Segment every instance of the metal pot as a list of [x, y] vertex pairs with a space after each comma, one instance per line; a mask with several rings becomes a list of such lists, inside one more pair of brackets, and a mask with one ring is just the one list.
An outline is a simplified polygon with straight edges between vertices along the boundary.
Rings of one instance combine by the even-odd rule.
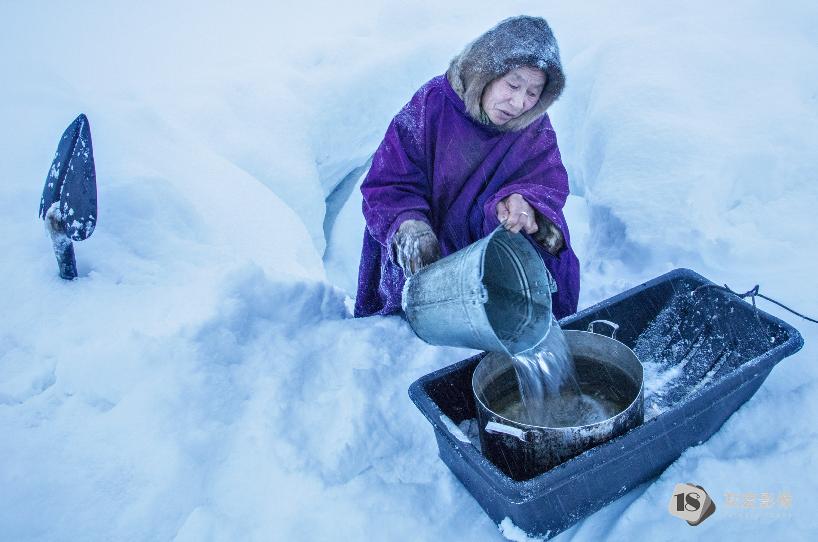
[[[572, 427], [548, 427], [528, 424], [497, 414], [503, 405], [519, 397], [519, 387], [510, 356], [490, 352], [479, 363], [472, 376], [472, 387], [477, 407], [482, 453], [514, 480], [526, 480], [546, 471], [557, 465], [642, 423], [644, 418], [643, 393], [643, 366], [633, 351], [614, 338], [618, 325], [604, 320], [596, 320], [590, 324], [587, 331], [567, 330], [563, 332], [576, 367], [578, 382], [584, 393], [600, 389], [616, 396], [616, 401], [623, 409], [613, 416], [597, 423]], [[595, 323], [606, 323], [614, 329], [611, 337], [592, 332]]]

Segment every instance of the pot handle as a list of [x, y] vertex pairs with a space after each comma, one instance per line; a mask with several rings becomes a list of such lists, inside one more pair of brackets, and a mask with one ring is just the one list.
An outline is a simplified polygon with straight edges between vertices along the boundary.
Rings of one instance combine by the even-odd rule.
[[491, 421], [486, 424], [485, 431], [490, 434], [506, 434], [514, 437], [525, 443], [530, 443], [536, 441], [538, 436], [537, 431], [526, 431], [519, 428], [499, 423], [494, 421]]
[[594, 329], [594, 325], [598, 323], [606, 324], [612, 328], [611, 338], [614, 339], [616, 338], [616, 334], [619, 328], [619, 325], [611, 321], [602, 319], [598, 319], [593, 321], [589, 323], [587, 330], [588, 332], [595, 333]]

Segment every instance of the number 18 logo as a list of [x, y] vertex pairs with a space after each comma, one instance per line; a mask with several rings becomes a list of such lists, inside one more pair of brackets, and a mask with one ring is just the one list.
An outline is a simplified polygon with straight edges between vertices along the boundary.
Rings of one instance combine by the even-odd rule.
[[691, 484], [677, 484], [668, 507], [670, 514], [685, 520], [689, 525], [694, 526], [698, 525], [715, 512], [715, 505], [712, 500], [703, 487]]

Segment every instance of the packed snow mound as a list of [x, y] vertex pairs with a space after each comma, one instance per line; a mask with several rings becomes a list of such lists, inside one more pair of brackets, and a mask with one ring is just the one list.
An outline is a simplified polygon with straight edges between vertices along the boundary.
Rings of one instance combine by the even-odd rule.
[[[230, 538], [267, 539], [280, 536], [319, 539], [332, 535], [355, 536], [370, 520], [372, 507], [382, 503], [381, 518], [390, 518], [386, 531], [395, 537], [413, 525], [412, 511], [420, 491], [450, 491], [445, 472], [439, 467], [424, 419], [407, 405], [406, 388], [419, 376], [467, 355], [466, 351], [436, 349], [419, 341], [401, 318], [348, 319], [343, 293], [322, 282], [281, 282], [254, 266], [233, 272], [220, 287], [219, 302], [211, 319], [164, 337], [126, 336], [115, 342], [79, 335], [86, 356], [71, 350], [68, 356], [38, 354], [39, 372], [19, 362], [25, 351], [7, 354], [14, 375], [2, 378], [2, 405], [26, 407], [14, 417], [8, 408], [2, 418], [7, 435], [0, 449], [16, 472], [43, 472], [43, 476], [18, 478], [4, 470], [4, 483], [13, 481], [18, 495], [39, 495], [35, 509], [28, 500], [5, 501], [0, 518], [12, 538], [31, 538], [33, 517], [49, 513], [56, 520], [38, 526], [36, 535], [45, 539], [74, 539], [92, 530], [102, 538], [127, 538], [137, 533], [140, 537], [200, 539], [212, 528]], [[452, 513], [473, 503], [454, 503]], [[117, 519], [99, 525], [99, 516]], [[427, 536], [443, 525], [435, 521]], [[56, 443], [54, 431], [64, 435]]]
[[[620, 17], [633, 16], [639, 23], [620, 28], [614, 23], [566, 63], [571, 91], [563, 96], [556, 125], [575, 192], [582, 195], [596, 208], [591, 220], [599, 249], [636, 267], [648, 262], [694, 260], [709, 266], [724, 266], [726, 259], [752, 265], [762, 255], [776, 253], [799, 259], [798, 248], [809, 242], [809, 218], [818, 201], [818, 190], [809, 180], [808, 149], [818, 136], [815, 87], [818, 83], [818, 71], [803, 69], [818, 57], [818, 45], [805, 34], [802, 21], [816, 15], [814, 7], [792, 3], [775, 11], [752, 10], [733, 25], [733, 6], [717, 6], [705, 15], [695, 9], [661, 17], [631, 5]], [[785, 38], [781, 33], [782, 23], [790, 27]]]

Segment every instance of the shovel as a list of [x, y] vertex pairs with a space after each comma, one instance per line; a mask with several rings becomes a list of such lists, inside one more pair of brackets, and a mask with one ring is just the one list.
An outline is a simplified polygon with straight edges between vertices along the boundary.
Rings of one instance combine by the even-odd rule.
[[90, 237], [95, 228], [97, 220], [97, 199], [96, 178], [90, 130], [88, 120], [84, 114], [80, 114], [67, 128], [60, 139], [56, 154], [46, 179], [39, 208], [39, 217], [44, 219], [47, 230], [51, 238], [61, 278], [71, 280], [77, 278], [76, 260], [72, 241], [81, 241]]

